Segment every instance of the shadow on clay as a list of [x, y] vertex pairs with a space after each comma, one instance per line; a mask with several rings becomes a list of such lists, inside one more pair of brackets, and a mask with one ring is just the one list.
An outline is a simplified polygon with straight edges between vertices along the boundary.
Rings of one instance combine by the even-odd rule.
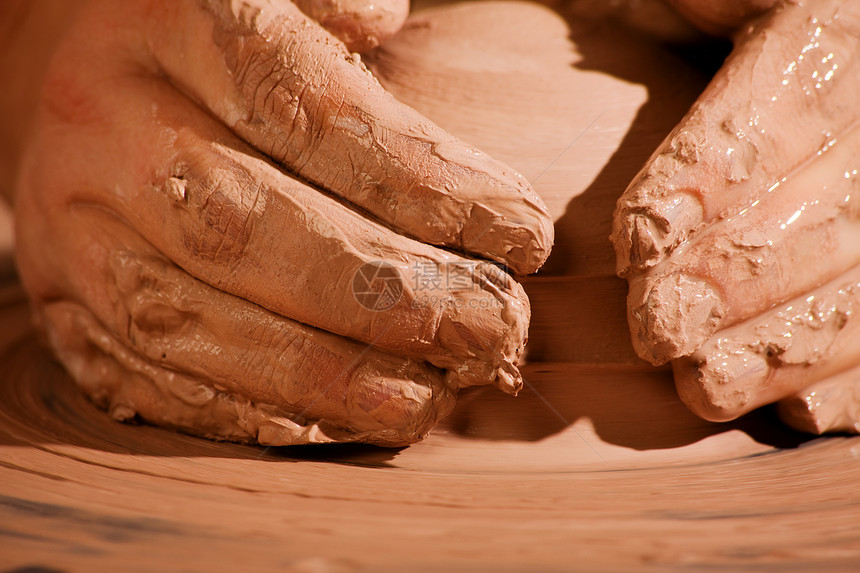
[[[552, 254], [538, 276], [569, 276], [601, 274], [614, 276], [614, 251], [608, 239], [612, 229], [612, 217], [617, 199], [666, 136], [677, 124], [698, 96], [727, 53], [727, 45], [720, 43], [676, 47], [672, 49], [654, 50], [647, 55], [661, 59], [657, 65], [663, 69], [673, 70], [672, 83], [654, 75], [654, 65], [640, 66], [630, 63], [640, 61], [641, 41], [621, 27], [608, 22], [595, 23], [570, 23], [571, 37], [583, 59], [573, 65], [580, 70], [600, 72], [646, 88], [648, 96], [614, 154], [588, 188], [571, 200], [565, 212], [555, 223], [556, 240]], [[582, 225], [583, 220], [591, 221], [592, 225]], [[613, 50], [607, 50], [606, 45], [613, 45]], [[698, 70], [689, 64], [696, 63]]]
[[450, 431], [462, 437], [475, 439], [537, 442], [564, 431], [571, 425], [585, 419], [590, 422], [599, 438], [606, 443], [638, 450], [670, 449], [686, 446], [715, 435], [736, 430], [744, 432], [756, 442], [775, 448], [795, 448], [818, 437], [793, 431], [784, 425], [771, 408], [763, 408], [731, 422], [715, 423], [702, 420], [690, 412], [677, 397], [669, 371], [656, 369], [651, 372], [622, 369], [613, 371], [568, 365], [536, 365], [525, 368], [526, 386], [516, 399], [496, 392], [489, 388], [476, 388], [463, 393], [454, 412], [443, 424]]
[[[714, 424], [698, 419], [679, 402], [667, 370], [642, 371], [590, 369], [573, 365], [532, 365], [525, 368], [527, 386], [516, 399], [489, 387], [464, 391], [454, 413], [441, 424], [450, 433], [468, 439], [534, 442], [560, 432], [582, 418], [588, 418], [602, 441], [639, 450], [680, 447], [722, 432], [739, 429], [761, 443], [780, 448], [796, 447], [816, 437], [787, 430], [769, 409], [760, 410], [729, 424]], [[268, 448], [214, 442], [146, 425], [121, 424], [91, 404], [31, 331], [0, 356], [4, 368], [0, 374], [0, 445], [52, 449], [56, 446], [75, 446], [68, 455], [75, 457], [77, 447], [125, 455], [245, 459], [275, 462], [297, 462], [308, 461], [379, 468], [396, 467], [392, 462], [401, 450], [357, 444], [325, 445]]]
[[[700, 420], [679, 401], [668, 369], [649, 369], [646, 365], [625, 369], [590, 368], [573, 365], [541, 364], [540, 360], [551, 360], [556, 348], [531, 347], [529, 357], [533, 362], [523, 370], [527, 385], [518, 398], [510, 398], [485, 387], [464, 393], [446, 425], [457, 435], [479, 439], [537, 441], [558, 433], [584, 417], [590, 420], [598, 436], [608, 443], [640, 450], [663, 449], [681, 447], [724, 432], [741, 430], [760, 443], [779, 448], [794, 448], [816, 437], [793, 431], [780, 422], [771, 408], [761, 409], [735, 421], [719, 424]], [[591, 184], [568, 203], [565, 213], [555, 222], [556, 242], [551, 256], [537, 277], [601, 277], [605, 281], [617, 281], [618, 287], [601, 302], [618, 307], [589, 315], [625, 324], [623, 300], [611, 295], [627, 291], [623, 280], [614, 276], [614, 251], [609, 239], [616, 200], [659, 144], [683, 116], [728, 53], [730, 46], [722, 42], [670, 47], [663, 53], [666, 69], [679, 70], [674, 84], [658, 80], [644, 67], [629, 63], [639, 57], [634, 35], [608, 23], [569, 22], [571, 37], [583, 59], [574, 65], [580, 69], [605, 73], [646, 87], [649, 95], [614, 154]], [[543, 313], [559, 318], [559, 308], [540, 308], [538, 300], [533, 299], [533, 316]], [[605, 50], [608, 42], [618, 49]], [[569, 320], [577, 319], [568, 308]]]

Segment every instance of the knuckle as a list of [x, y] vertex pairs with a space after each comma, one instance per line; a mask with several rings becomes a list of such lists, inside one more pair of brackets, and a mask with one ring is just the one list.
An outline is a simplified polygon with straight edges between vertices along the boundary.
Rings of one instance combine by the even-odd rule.
[[44, 83], [41, 98], [42, 105], [50, 117], [63, 123], [74, 125], [90, 125], [99, 123], [104, 116], [95, 91], [89, 82], [76, 73], [72, 67], [60, 67], [49, 71]]
[[182, 244], [191, 256], [220, 268], [230, 269], [238, 263], [244, 256], [256, 222], [265, 207], [263, 196], [263, 184], [255, 179], [249, 172], [225, 156], [217, 154], [206, 159], [184, 164], [188, 167], [174, 170], [174, 174], [164, 182], [164, 193], [181, 205], [186, 214], [180, 233]]

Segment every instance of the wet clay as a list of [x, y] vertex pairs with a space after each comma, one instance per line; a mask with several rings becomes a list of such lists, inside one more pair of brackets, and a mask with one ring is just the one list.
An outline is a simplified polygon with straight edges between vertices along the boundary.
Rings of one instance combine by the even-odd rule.
[[[786, 175], [772, 185], [750, 205], [737, 213], [721, 217], [677, 248], [671, 257], [647, 272], [630, 278], [629, 302], [635, 341], [640, 353], [655, 363], [690, 354], [719, 330], [752, 317], [780, 302], [800, 295], [860, 264], [860, 208], [857, 203], [860, 133], [853, 125], [843, 134], [828, 141], [808, 163]], [[680, 309], [677, 315], [667, 309]]]
[[[45, 296], [39, 316], [55, 350], [96, 401], [121, 420], [140, 418], [205, 436], [278, 445], [355, 440], [398, 446], [419, 439], [451, 409], [453, 393], [459, 388], [491, 383], [512, 394], [524, 384], [517, 366], [525, 347], [530, 305], [521, 286], [495, 266], [406, 238], [280, 171], [223, 128], [206, 126], [203, 113], [161, 91], [146, 95], [156, 105], [151, 124], [118, 123], [117, 132], [99, 133], [93, 144], [113, 150], [112, 164], [132, 163], [106, 191], [97, 179], [85, 179], [68, 198], [69, 211], [59, 220], [25, 200], [21, 212], [41, 223], [21, 229], [26, 283], [31, 290], [51, 293], [50, 275], [65, 267], [62, 286], [74, 294], [66, 305]], [[574, 289], [552, 279], [535, 285], [536, 296], [545, 297], [531, 361], [561, 359], [616, 365], [637, 364], [620, 332], [623, 286], [612, 276], [612, 253], [606, 238], [613, 196], [698, 91], [700, 77], [688, 67], [689, 88], [677, 90], [678, 60], [595, 21], [578, 20], [574, 45], [565, 21], [550, 10], [516, 4], [495, 10], [494, 27], [522, 20], [520, 31], [500, 39], [470, 19], [459, 21], [456, 10], [414, 19], [372, 62], [381, 80], [399, 96], [477, 144], [466, 148], [451, 136], [430, 145], [430, 157], [466, 167], [480, 181], [525, 180], [477, 149], [486, 142], [547, 189], [547, 198], [568, 235], [552, 272], [581, 274]], [[476, 186], [466, 213], [441, 209], [445, 222], [461, 225], [465, 237], [478, 232], [502, 261], [530, 270], [542, 261], [543, 201], [526, 188], [504, 200]], [[401, 288], [385, 308], [369, 307], [355, 296], [355, 280], [368, 266], [386, 270]], [[606, 168], [646, 101], [651, 111], [636, 127], [634, 153]], [[119, 116], [140, 93], [109, 92], [102, 103], [107, 117]], [[565, 214], [570, 199], [588, 190], [588, 217]], [[55, 252], [37, 257], [44, 235], [31, 229], [52, 229]], [[493, 228], [496, 206], [514, 211], [501, 216], [511, 233]], [[539, 112], [510, 114], [540, 97]], [[464, 206], [454, 181], [448, 198]], [[340, 342], [304, 324], [348, 338]], [[423, 208], [422, 221], [433, 219], [434, 210]], [[374, 347], [363, 355], [353, 341]], [[228, 30], [214, 34], [229, 45]], [[610, 65], [618, 77], [596, 70]], [[463, 103], [465, 92], [480, 109]], [[33, 178], [50, 178], [52, 173], [34, 172]], [[415, 208], [410, 199], [393, 203]]]
[[860, 433], [860, 368], [855, 367], [810, 386], [779, 402], [777, 408], [778, 414], [783, 421], [798, 430], [815, 434], [834, 433]]
[[[518, 366], [527, 338], [529, 302], [521, 286], [506, 272], [533, 272], [545, 261], [552, 241], [552, 225], [543, 203], [520, 174], [449, 134], [384, 92], [360, 61], [288, 3], [282, 9], [260, 2], [169, 4], [173, 21], [190, 21], [182, 46], [154, 54], [202, 100], [220, 95], [207, 112], [159, 77], [125, 81], [108, 66], [92, 66], [66, 78], [87, 54], [86, 29], [103, 11], [87, 5], [48, 74], [43, 123], [32, 146], [68, 167], [64, 172], [41, 169], [44, 157], [30, 156], [21, 177], [18, 249], [22, 280], [34, 300], [35, 314], [56, 353], [95, 401], [123, 420], [139, 418], [210, 437], [275, 444], [358, 440], [392, 446], [418, 441], [451, 408], [453, 393], [466, 386], [493, 384], [513, 395], [523, 386]], [[198, 52], [211, 75], [181, 74], [187, 61], [170, 59]], [[246, 140], [269, 153], [265, 157], [208, 113], [217, 113]], [[333, 61], [329, 79], [307, 61]], [[128, 167], [106, 173], [88, 158], [97, 156], [106, 165]], [[308, 45], [289, 42], [293, 32], [312, 42]], [[114, 6], [117, 17], [138, 5]], [[145, 116], [128, 117], [129, 109], [147, 109]], [[123, 33], [104, 39], [124, 45]], [[265, 125], [290, 132], [271, 135]], [[505, 271], [485, 258], [510, 266]]]
[[739, 33], [736, 49], [685, 118], [670, 135], [625, 192], [616, 210], [614, 225], [619, 274], [625, 276], [650, 268], [662, 261], [698, 229], [717, 218], [743, 210], [795, 168], [807, 162], [858, 119], [856, 96], [860, 74], [853, 73], [858, 64], [856, 28], [858, 17], [856, 4], [839, 0], [790, 3], [773, 11]]
[[[340, 442], [351, 433], [364, 440], [393, 445], [417, 440], [429, 429], [422, 409], [444, 405], [436, 400], [460, 386], [494, 383], [513, 394], [521, 384], [516, 364], [525, 342], [529, 303], [519, 284], [493, 265], [434, 249], [396, 234], [281, 173], [259, 158], [192, 138], [195, 162], [187, 164], [174, 186], [155, 187], [129, 182], [121, 187], [141, 190], [122, 206], [123, 219], [89, 205], [99, 204], [99, 197], [77, 195], [69, 203], [71, 209], [49, 227], [57, 247], [49, 257], [34, 257], [36, 227], [21, 228], [19, 249], [24, 277], [31, 292], [50, 292], [43, 279], [87, 253], [86, 273], [68, 270], [66, 285], [75, 292], [73, 317], [55, 300], [37, 300], [38, 315], [60, 357], [97, 399], [124, 418], [136, 416], [208, 435], [235, 439], [235, 409], [215, 407], [222, 391], [234, 402], [250, 401], [292, 413], [292, 422], [304, 426], [336, 424]], [[168, 394], [157, 408], [117, 386], [122, 380], [140, 389], [142, 375], [156, 393], [188, 376], [202, 386], [194, 405], [203, 409], [207, 396], [215, 401], [204, 422], [188, 415], [188, 408]], [[364, 268], [388, 270], [399, 289], [391, 300], [369, 304], [354, 283]], [[262, 422], [247, 427], [248, 439], [286, 444], [298, 441], [327, 441], [335, 434], [292, 431], [261, 434]], [[416, 430], [393, 440], [380, 433], [377, 441], [365, 432], [372, 429], [348, 412], [388, 411], [382, 425], [394, 430], [404, 423]], [[349, 341], [327, 343], [316, 350], [316, 330], [295, 329], [297, 321], [369, 343], [391, 357], [386, 360]], [[39, 207], [22, 200], [18, 213], [35, 221], [55, 214], [28, 210]], [[252, 203], [240, 196], [253, 182], [269, 180]], [[410, 388], [422, 369], [434, 382], [415, 393]], [[339, 395], [330, 402], [318, 398], [320, 388]], [[130, 378], [119, 376], [114, 361], [129, 369]], [[124, 221], [146, 230], [143, 237], [131, 232]], [[438, 368], [447, 369], [447, 390], [437, 385], [444, 375]], [[259, 281], [260, 269], [267, 269], [273, 280]], [[160, 157], [157, 142], [146, 158]], [[272, 243], [285, 222], [290, 230]], [[445, 280], [444, 292], [428, 279]], [[432, 424], [448, 407], [427, 417]], [[322, 273], [335, 260], [338, 272]], [[355, 399], [370, 392], [356, 411]], [[278, 412], [272, 419], [277, 426], [285, 415]], [[137, 356], [139, 363], [126, 358], [123, 350]], [[412, 360], [430, 363], [414, 370]], [[241, 217], [245, 227], [230, 226]], [[86, 325], [103, 324], [107, 332]], [[181, 268], [163, 258], [167, 253]]]
[[633, 343], [639, 356], [655, 364], [673, 362], [679, 393], [695, 412], [711, 420], [732, 419], [756, 407], [784, 398], [857, 363], [855, 312], [860, 233], [857, 201], [860, 142], [857, 58], [860, 10], [855, 2], [832, 1], [787, 3], [738, 31], [735, 50], [698, 101], [621, 197], [615, 215], [613, 239], [618, 257], [618, 272], [629, 280], [628, 315]]
[[361, 53], [366, 52], [380, 45], [398, 31], [409, 14], [409, 0], [387, 0], [368, 2], [364, 0], [297, 0], [296, 3], [303, 12], [319, 23], [337, 38], [344, 42], [348, 50]]
[[[270, 6], [266, 0], [245, 0], [234, 5], [224, 2], [207, 4], [205, 9], [191, 3], [172, 6], [172, 17], [189, 33], [181, 37], [159, 30], [152, 32], [159, 42], [153, 48], [160, 65], [237, 134], [300, 177], [370, 212], [394, 229], [426, 243], [445, 246], [495, 260], [523, 275], [536, 271], [545, 260], [552, 245], [553, 229], [542, 202], [523, 176], [444, 131], [386, 93], [368, 73], [360, 57], [349, 52], [289, 3]], [[193, 52], [203, 66], [188, 67], [180, 54]], [[293, 43], [294, 34], [301, 34], [302, 42]], [[330, 110], [317, 119], [319, 109]]]
[[[6, 568], [189, 570], [207, 571], [290, 570], [299, 572], [612, 570], [652, 573], [695, 569], [853, 570], [858, 556], [856, 462], [860, 438], [823, 439], [805, 443], [761, 410], [732, 423], [714, 425], [695, 416], [677, 399], [669, 372], [649, 367], [632, 353], [623, 305], [627, 285], [614, 275], [614, 255], [607, 239], [614, 202], [623, 188], [702, 90], [701, 77], [654, 45], [605, 28], [569, 28], [555, 14], [532, 4], [482, 2], [426, 14], [408, 42], [392, 44], [385, 61], [385, 85], [445, 128], [527, 175], [552, 211], [561, 237], [543, 272], [525, 281], [532, 311], [524, 389], [514, 398], [489, 386], [462, 390], [455, 409], [425, 441], [401, 450], [345, 445], [263, 448], [204, 440], [146, 425], [120, 424], [91, 404], [36, 340], [20, 288], [0, 292], [0, 377], [0, 517], [7, 540], [1, 555]], [[446, 36], [446, 45], [472, 56], [433, 60], [433, 22], [458, 25], [465, 37]], [[643, 71], [638, 81], [611, 71]], [[416, 78], [429, 78], [426, 91]]]
[[732, 419], [755, 408], [781, 399], [854, 365], [857, 354], [860, 350], [860, 328], [857, 314], [860, 303], [860, 269], [855, 269], [837, 279], [799, 297], [780, 304], [748, 321], [720, 331], [689, 356], [673, 362], [676, 384], [680, 395], [693, 410], [707, 419], [720, 421]]

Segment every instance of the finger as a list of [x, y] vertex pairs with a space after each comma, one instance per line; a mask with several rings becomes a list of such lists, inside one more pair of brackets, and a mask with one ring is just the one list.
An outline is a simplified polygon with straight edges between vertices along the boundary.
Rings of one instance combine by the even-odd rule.
[[54, 269], [70, 282], [62, 286], [64, 294], [37, 301], [52, 346], [78, 382], [102, 405], [127, 417], [137, 414], [149, 421], [230, 439], [241, 437], [236, 425], [260, 443], [296, 443], [306, 441], [367, 441], [383, 445], [402, 445], [419, 440], [453, 407], [454, 395], [447, 384], [444, 372], [416, 360], [388, 355], [377, 349], [302, 325], [204, 284], [162, 259], [151, 247], [114, 217], [101, 209], [81, 207], [72, 211], [63, 227], [65, 242], [56, 248], [68, 267]]
[[718, 36], [728, 36], [741, 25], [748, 22], [750, 18], [758, 15], [775, 6], [781, 0], [741, 0], [723, 1], [703, 0], [668, 0], [688, 20], [707, 33]]
[[780, 400], [814, 383], [854, 367], [860, 359], [860, 320], [857, 315], [860, 310], [860, 267], [856, 267], [837, 279], [801, 296], [781, 304], [754, 318], [719, 332], [692, 355], [672, 362], [677, 390], [683, 401], [698, 415], [711, 421], [723, 421], [733, 419], [760, 406]]
[[306, 14], [343, 42], [350, 51], [363, 53], [380, 45], [399, 30], [409, 14], [409, 0], [295, 0], [296, 5]]
[[[351, 442], [359, 441], [384, 446], [404, 446], [419, 440], [435, 424], [437, 411], [421, 412], [432, 414], [408, 419], [408, 427], [378, 427], [366, 430], [361, 422], [343, 425], [326, 418], [316, 420], [305, 415], [300, 416], [261, 401], [238, 394], [218, 390], [194, 377], [152, 363], [131, 352], [102, 327], [84, 307], [68, 303], [51, 303], [45, 310], [44, 319], [53, 350], [75, 379], [93, 400], [119, 421], [142, 420], [207, 438], [279, 446], [314, 443]], [[414, 410], [415, 404], [409, 401], [424, 396], [412, 393], [399, 400]], [[421, 405], [433, 404], [431, 400], [424, 400]]]
[[[52, 349], [77, 383], [98, 406], [107, 410], [114, 419], [125, 422], [141, 420], [207, 438], [240, 442], [256, 442], [266, 445], [291, 445], [349, 440], [343, 434], [330, 437], [315, 424], [301, 425], [276, 410], [218, 392], [200, 382], [150, 363], [132, 354], [105, 331], [85, 308], [71, 303], [52, 303], [44, 309], [43, 319]], [[271, 435], [279, 438], [273, 442], [268, 439]]]
[[778, 303], [800, 295], [860, 264], [860, 222], [858, 200], [860, 161], [860, 131], [854, 129], [844, 134], [814, 161], [797, 170], [760, 197], [755, 203], [734, 216], [719, 220], [693, 237], [670, 258], [642, 275], [631, 277], [628, 304], [635, 345], [643, 358], [658, 364], [689, 354], [720, 329], [754, 316]]
[[[141, 78], [98, 92], [96, 106], [109, 129], [60, 131], [67, 140], [44, 142], [42, 148], [58, 150], [52, 160], [69, 166], [61, 181], [42, 182], [40, 188], [70, 188], [69, 205], [96, 205], [112, 211], [180, 267], [206, 283], [298, 321], [397, 353], [427, 360], [436, 366], [457, 372], [460, 386], [492, 383], [513, 394], [523, 384], [516, 366], [525, 344], [529, 313], [528, 300], [521, 286], [492, 265], [464, 258], [408, 239], [374, 223], [335, 200], [282, 173], [161, 81]], [[382, 307], [363, 299], [356, 287], [367, 269], [384, 268], [393, 284], [394, 297]], [[144, 121], [129, 121], [127, 108], [151, 110]], [[88, 150], [99, 150], [99, 162], [88, 161]], [[66, 180], [73, 170], [80, 171], [74, 184]], [[37, 175], [50, 180], [54, 171]], [[107, 172], [105, 166], [125, 166]]]
[[[535, 272], [547, 257], [552, 243], [552, 225], [542, 201], [519, 174], [464, 144], [386, 93], [356, 57], [352, 56], [290, 2], [255, 0], [242, 3], [242, 9], [234, 13], [229, 2], [165, 2], [165, 11], [153, 25], [150, 40], [159, 66], [178, 84], [244, 139], [300, 177], [330, 191], [373, 213], [388, 225], [423, 242], [451, 247], [504, 263], [519, 273]], [[182, 34], [163, 28], [165, 16]]]
[[860, 433], [860, 367], [856, 367], [817, 383], [777, 402], [777, 411], [781, 419], [790, 426], [798, 430], [814, 434], [835, 433]]
[[817, 153], [839, 137], [860, 118], [860, 110], [855, 101], [860, 85], [860, 39], [855, 32], [860, 24], [860, 3], [825, 0], [820, 2], [788, 3], [758, 23], [738, 43], [734, 51], [701, 97], [620, 198], [615, 214], [613, 236], [620, 276], [627, 276], [654, 266], [710, 221], [739, 212], [760, 197], [769, 188], [806, 161], [817, 159]]

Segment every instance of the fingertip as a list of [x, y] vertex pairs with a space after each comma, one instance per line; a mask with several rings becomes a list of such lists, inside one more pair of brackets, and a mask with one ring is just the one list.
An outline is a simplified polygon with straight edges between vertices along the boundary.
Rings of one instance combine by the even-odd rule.
[[[531, 274], [537, 272], [546, 262], [554, 245], [554, 223], [551, 217], [546, 211], [536, 210], [534, 214], [534, 224], [527, 227], [532, 232], [526, 248], [523, 250], [521, 268], [517, 274]], [[514, 255], [513, 259], [517, 260], [520, 258]]]
[[355, 420], [365, 419], [365, 428], [360, 431], [367, 432], [361, 440], [373, 444], [392, 447], [409, 445], [421, 440], [435, 427], [438, 422], [452, 411], [456, 400], [456, 388], [450, 384], [444, 371], [414, 360], [407, 360], [398, 368], [392, 371], [383, 364], [365, 362], [353, 373], [347, 397], [347, 409]]
[[801, 392], [777, 402], [776, 408], [777, 414], [782, 422], [794, 429], [806, 433], [820, 435], [833, 429], [833, 420], [829, 412], [822, 414], [819, 410], [821, 404], [814, 392]]
[[735, 2], [711, 2], [699, 0], [670, 0], [670, 2], [684, 18], [703, 31], [714, 36], [728, 36], [745, 22], [775, 6], [780, 0], [742, 0]]
[[733, 369], [738, 364], [732, 364], [721, 370], [692, 357], [686, 357], [672, 361], [672, 366], [676, 390], [681, 401], [695, 414], [705, 420], [713, 422], [725, 422], [733, 420], [752, 409], [755, 390], [766, 376], [769, 369], [763, 364], [757, 364], [752, 367], [750, 372], [745, 372], [741, 368]]
[[639, 356], [655, 365], [659, 365], [676, 358], [690, 354], [703, 345], [720, 327], [726, 314], [725, 306], [719, 288], [707, 280], [680, 271], [660, 276], [639, 276], [629, 281], [628, 316], [634, 348]]
[[525, 275], [536, 273], [548, 259], [554, 243], [554, 226], [552, 218], [543, 201], [524, 180], [513, 186], [502, 177], [493, 193], [494, 200], [472, 202], [467, 224], [463, 226], [460, 237], [460, 248], [477, 256], [491, 259], [506, 266], [516, 275]]
[[613, 218], [613, 230], [610, 238], [615, 248], [617, 261], [616, 272], [619, 277], [628, 278], [654, 267], [673, 254], [678, 247], [687, 241], [705, 220], [704, 207], [701, 200], [692, 192], [673, 192], [667, 195], [662, 187], [665, 183], [646, 178], [643, 183], [634, 183], [619, 199]]
[[776, 410], [781, 420], [789, 426], [799, 431], [818, 435], [837, 432], [856, 434], [860, 433], [860, 367], [855, 366], [847, 371], [816, 383], [777, 402]]
[[[526, 275], [535, 273], [542, 267], [550, 255], [554, 242], [554, 225], [552, 219], [542, 204], [529, 206], [530, 208], [521, 219], [501, 223], [504, 255], [501, 262], [507, 265], [516, 275]], [[491, 252], [491, 245], [482, 248]]]
[[344, 42], [350, 51], [363, 53], [377, 47], [399, 30], [407, 18], [409, 11], [409, 0], [296, 0], [299, 8], [325, 28], [332, 34]]
[[479, 385], [493, 385], [506, 393], [514, 395], [522, 388], [523, 382], [518, 366], [523, 354], [528, 338], [528, 325], [530, 317], [530, 303], [523, 287], [508, 274], [489, 263], [479, 263], [475, 269], [477, 290], [469, 293], [459, 293], [462, 298], [459, 310], [443, 317], [438, 330], [438, 336], [444, 346], [456, 350], [459, 355], [469, 357], [449, 367], [450, 384], [458, 388]]

